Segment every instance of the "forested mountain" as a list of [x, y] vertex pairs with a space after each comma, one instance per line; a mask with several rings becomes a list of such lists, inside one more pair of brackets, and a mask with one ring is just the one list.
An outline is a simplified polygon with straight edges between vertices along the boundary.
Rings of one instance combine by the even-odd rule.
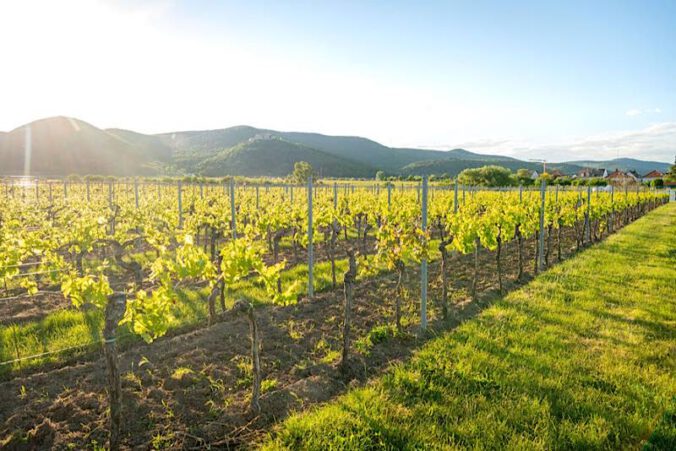
[[[59, 116], [36, 121], [6, 133], [0, 131], [0, 174], [7, 175], [23, 174], [26, 155], [26, 129], [30, 127], [31, 145], [30, 174], [60, 176], [72, 174], [134, 175], [187, 174], [210, 175], [284, 176], [291, 172], [295, 161], [307, 161], [322, 175], [332, 177], [373, 177], [379, 169], [390, 175], [455, 175], [464, 169], [493, 164], [513, 169], [526, 168], [540, 171], [541, 164], [504, 156], [480, 154], [461, 149], [455, 149], [446, 151], [388, 147], [366, 138], [351, 136], [329, 136], [316, 133], [284, 132], [241, 126], [212, 130], [174, 132], [150, 135], [122, 129], [101, 129], [78, 119]], [[665, 171], [670, 164], [629, 159], [607, 161], [580, 161], [548, 164], [548, 168], [558, 169], [567, 174], [575, 173], [583, 167], [603, 167], [607, 169], [635, 170], [642, 174], [654, 169]]]
[[197, 172], [209, 176], [234, 175], [247, 176], [265, 176], [282, 177], [292, 173], [296, 161], [307, 161], [319, 174], [340, 177], [372, 177], [377, 170], [366, 165], [349, 160], [315, 149], [279, 138], [253, 138], [222, 151], [215, 155], [204, 160], [197, 165]]

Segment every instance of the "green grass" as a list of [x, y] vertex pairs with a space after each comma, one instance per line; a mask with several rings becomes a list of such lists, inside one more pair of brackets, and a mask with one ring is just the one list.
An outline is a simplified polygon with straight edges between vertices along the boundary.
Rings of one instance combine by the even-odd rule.
[[504, 297], [475, 318], [427, 343], [409, 362], [393, 366], [384, 376], [322, 407], [289, 417], [268, 439], [263, 448], [272, 449], [574, 449], [675, 449], [676, 359], [674, 352], [676, 317], [676, 203], [658, 209], [602, 243], [540, 275], [528, 285]]
[[[65, 309], [49, 314], [40, 320], [27, 322], [19, 325], [12, 324], [0, 326], [0, 362], [35, 355], [41, 356], [20, 362], [0, 366], [0, 376], [6, 375], [17, 369], [23, 369], [61, 361], [70, 356], [80, 353], [84, 350], [98, 349], [102, 336], [103, 314], [99, 311], [83, 311], [71, 309]], [[205, 290], [190, 290], [179, 293], [180, 301], [175, 304], [170, 325], [172, 329], [191, 326], [207, 318], [207, 307], [203, 298]], [[133, 334], [127, 325], [121, 325], [118, 332], [118, 338], [122, 346], [140, 341], [139, 337]], [[63, 352], [53, 353], [59, 350], [67, 350]]]

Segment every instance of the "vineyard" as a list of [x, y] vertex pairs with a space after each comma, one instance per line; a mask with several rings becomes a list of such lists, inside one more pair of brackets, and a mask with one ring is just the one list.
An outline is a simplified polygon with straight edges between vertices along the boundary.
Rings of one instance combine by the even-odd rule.
[[392, 361], [404, 360], [431, 337], [472, 317], [497, 298], [669, 201], [666, 193], [641, 189], [566, 189], [551, 187], [481, 190], [460, 186], [371, 184], [317, 183], [304, 185], [212, 183], [201, 184], [108, 180], [101, 182], [42, 182], [0, 186], [0, 448], [90, 446], [161, 448], [239, 447], [260, 440], [272, 426], [293, 412], [330, 399], [384, 371]]

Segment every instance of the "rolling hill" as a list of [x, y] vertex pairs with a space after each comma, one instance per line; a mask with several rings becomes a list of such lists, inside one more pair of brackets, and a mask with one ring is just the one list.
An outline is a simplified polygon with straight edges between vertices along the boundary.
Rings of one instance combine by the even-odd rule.
[[0, 173], [7, 175], [24, 174], [26, 127], [30, 128], [31, 139], [30, 174], [35, 175], [101, 174], [108, 175], [146, 175], [158, 173], [157, 166], [158, 156], [143, 145], [135, 145], [124, 140], [117, 136], [78, 119], [62, 117], [55, 117], [36, 121], [6, 133], [0, 142]]
[[394, 172], [406, 164], [423, 159], [439, 158], [443, 151], [438, 151], [415, 149], [393, 149], [366, 138], [346, 136], [329, 136], [316, 133], [288, 132], [282, 132], [245, 126], [236, 126], [225, 129], [198, 131], [175, 132], [158, 135], [165, 143], [174, 149], [176, 158], [184, 163], [215, 155], [216, 153], [256, 137], [278, 138], [288, 142], [295, 143], [333, 155], [337, 157], [354, 161], [362, 164], [366, 167], [376, 168]]
[[284, 177], [293, 171], [294, 163], [298, 161], [307, 161], [319, 174], [330, 174], [336, 177], [369, 177], [375, 174], [376, 169], [308, 147], [279, 138], [253, 138], [222, 151], [198, 164], [199, 173], [209, 176], [234, 175], [247, 176], [263, 176]]
[[279, 134], [287, 140], [309, 146], [340, 157], [350, 159], [389, 172], [396, 172], [402, 167], [415, 161], [438, 158], [443, 155], [445, 151], [401, 148], [391, 148], [365, 138], [345, 136], [330, 136], [313, 133], [285, 132]]
[[235, 146], [268, 131], [248, 126], [236, 126], [224, 129], [195, 131], [172, 132], [156, 135], [163, 143], [173, 149], [180, 158], [191, 159], [212, 156], [225, 149]]
[[[32, 155], [30, 169], [32, 175], [55, 176], [95, 174], [116, 175], [194, 174], [213, 176], [234, 175], [257, 176], [285, 176], [291, 172], [296, 161], [307, 161], [326, 177], [373, 177], [379, 169], [390, 175], [455, 175], [464, 169], [494, 164], [514, 170], [525, 168], [541, 171], [541, 164], [505, 156], [481, 154], [462, 149], [455, 149], [446, 151], [388, 147], [369, 139], [353, 136], [331, 136], [315, 133], [273, 131], [244, 125], [222, 129], [172, 132], [152, 135], [116, 128], [103, 130], [81, 120], [59, 116], [36, 121], [8, 132], [0, 132], [0, 175], [23, 175], [24, 164], [26, 127], [30, 127], [32, 134]], [[603, 167], [607, 169], [636, 170], [642, 175], [653, 169], [666, 170], [670, 165], [666, 163], [626, 159], [605, 161], [577, 161], [548, 164], [548, 168], [558, 169], [567, 174], [575, 173], [584, 167]]]
[[105, 132], [115, 137], [126, 144], [136, 149], [136, 151], [142, 153], [146, 159], [153, 161], [170, 161], [174, 155], [174, 149], [170, 146], [160, 137], [153, 135], [148, 135], [122, 129], [106, 129]]

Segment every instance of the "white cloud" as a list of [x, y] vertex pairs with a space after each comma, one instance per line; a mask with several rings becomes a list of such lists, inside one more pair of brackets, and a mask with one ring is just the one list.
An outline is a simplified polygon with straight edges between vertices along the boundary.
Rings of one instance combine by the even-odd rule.
[[487, 140], [456, 143], [445, 146], [434, 146], [438, 148], [461, 148], [482, 153], [492, 153], [512, 156], [523, 159], [532, 158], [539, 158], [554, 161], [601, 159], [609, 159], [625, 157], [668, 162], [672, 162], [676, 153], [676, 122], [656, 123], [640, 130], [610, 132], [573, 139], [562, 140], [559, 142], [537, 143], [519, 139]]
[[631, 117], [645, 114], [649, 114], [653, 113], [658, 114], [662, 112], [663, 111], [659, 108], [645, 108], [641, 109], [637, 108], [632, 108], [634, 109], [627, 110], [625, 113], [626, 115]]

